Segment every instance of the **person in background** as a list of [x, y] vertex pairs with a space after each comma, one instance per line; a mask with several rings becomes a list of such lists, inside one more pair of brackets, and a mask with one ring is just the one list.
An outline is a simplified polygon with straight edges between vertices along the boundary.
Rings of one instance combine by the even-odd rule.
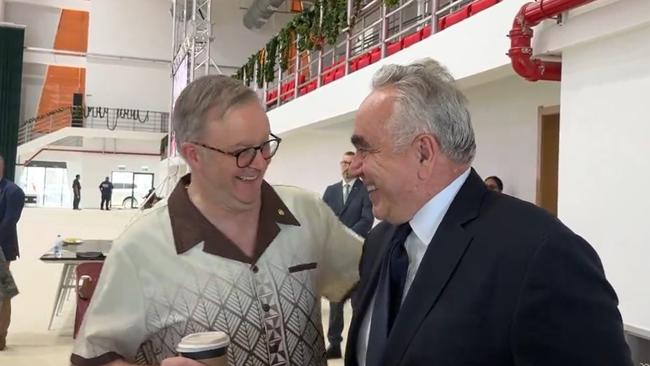
[[373, 77], [371, 91], [356, 113], [352, 141], [357, 150], [350, 169], [364, 181], [373, 204], [373, 215], [382, 221], [369, 233], [364, 245], [360, 268], [361, 280], [353, 298], [353, 313], [345, 359], [346, 366], [452, 366], [603, 365], [632, 366], [630, 351], [626, 343], [616, 293], [607, 280], [599, 256], [588, 243], [543, 209], [510, 196], [490, 191], [472, 167], [476, 145], [466, 99], [447, 70], [434, 60], [425, 59], [408, 65], [384, 65]]
[[[362, 237], [366, 237], [372, 226], [374, 219], [372, 212], [372, 206], [366, 188], [361, 180], [350, 174], [349, 167], [355, 154], [354, 152], [348, 151], [343, 154], [340, 165], [342, 180], [327, 187], [323, 196], [323, 200], [335, 213], [342, 223]], [[342, 302], [330, 302], [328, 338], [330, 344], [327, 350], [327, 359], [341, 358], [341, 351], [342, 333], [344, 326], [344, 301]]]
[[0, 270], [0, 350], [4, 349], [6, 345], [6, 339], [11, 317], [11, 298], [17, 294], [17, 290], [9, 269], [10, 263], [19, 257], [19, 250], [17, 230], [17, 224], [20, 218], [24, 205], [24, 194], [21, 188], [4, 177], [5, 165], [4, 157], [0, 155]]
[[112, 196], [113, 186], [108, 177], [106, 177], [104, 181], [100, 183], [99, 188], [101, 195], [101, 201], [100, 210], [104, 210], [104, 205], [106, 206], [106, 210], [110, 210], [111, 206], [111, 200]]
[[224, 75], [210, 75], [195, 80], [184, 89], [175, 104], [172, 121], [179, 151], [192, 172], [182, 177], [169, 197], [138, 217], [115, 242], [107, 259], [75, 343], [70, 361], [75, 365], [104, 365], [119, 366], [133, 364], [172, 366], [203, 364], [176, 355], [175, 347], [184, 335], [204, 331], [224, 331], [230, 338], [227, 356], [230, 366], [261, 365], [282, 365], [321, 366], [326, 364], [320, 305], [322, 295], [332, 301], [341, 301], [358, 281], [358, 265], [362, 247], [361, 238], [342, 224], [320, 197], [295, 187], [270, 185], [264, 179], [265, 173], [282, 140], [271, 133], [265, 110], [255, 92], [236, 80]]
[[72, 186], [74, 198], [73, 201], [73, 209], [75, 210], [79, 210], [80, 196], [81, 193], [80, 175], [77, 174], [74, 181]]
[[486, 186], [489, 190], [494, 191], [500, 193], [502, 193], [503, 189], [503, 183], [501, 179], [496, 176], [491, 176], [486, 178], [485, 177], [484, 183], [485, 181]]

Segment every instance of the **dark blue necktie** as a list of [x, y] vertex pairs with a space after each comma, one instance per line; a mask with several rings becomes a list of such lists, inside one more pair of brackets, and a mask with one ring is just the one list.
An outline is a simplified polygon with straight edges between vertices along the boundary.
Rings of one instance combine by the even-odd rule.
[[408, 222], [399, 226], [394, 233], [388, 253], [383, 262], [375, 295], [375, 301], [371, 321], [366, 358], [366, 366], [379, 366], [383, 357], [387, 340], [400, 307], [409, 265], [408, 256], [404, 246], [405, 241], [412, 230]]

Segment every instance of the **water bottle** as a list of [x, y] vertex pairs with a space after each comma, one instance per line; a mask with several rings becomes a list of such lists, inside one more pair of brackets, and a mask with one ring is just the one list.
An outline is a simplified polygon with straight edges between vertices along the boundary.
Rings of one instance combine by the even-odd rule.
[[63, 249], [63, 239], [62, 239], [60, 234], [58, 234], [56, 240], [54, 244], [54, 256], [57, 258], [61, 258]]

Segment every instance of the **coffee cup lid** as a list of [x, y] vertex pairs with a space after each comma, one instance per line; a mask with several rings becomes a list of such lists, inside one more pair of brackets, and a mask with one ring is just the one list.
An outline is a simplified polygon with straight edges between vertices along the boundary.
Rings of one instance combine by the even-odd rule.
[[225, 347], [229, 345], [230, 341], [228, 336], [226, 333], [218, 331], [214, 331], [212, 332], [206, 332], [194, 333], [183, 337], [181, 341], [176, 348], [177, 352], [184, 353], [202, 352]]

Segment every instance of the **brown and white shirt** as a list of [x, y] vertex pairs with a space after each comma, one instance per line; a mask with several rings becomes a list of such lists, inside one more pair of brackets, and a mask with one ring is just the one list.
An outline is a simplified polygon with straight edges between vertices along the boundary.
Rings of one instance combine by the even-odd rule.
[[231, 340], [227, 359], [231, 366], [258, 365], [326, 365], [320, 305], [321, 295], [337, 301], [343, 298], [358, 280], [358, 263], [361, 252], [361, 239], [341, 223], [331, 210], [316, 196], [294, 187], [262, 185], [262, 205], [255, 252], [252, 258], [247, 256], [229, 239], [209, 222], [190, 201], [185, 187], [189, 182], [189, 175], [182, 179], [169, 198], [146, 212], [128, 228], [114, 244], [102, 270], [101, 276], [76, 341], [71, 359], [73, 365], [100, 365], [119, 358], [140, 364], [158, 364], [165, 358], [175, 355], [175, 347], [182, 337], [193, 332], [218, 330], [227, 333]]

